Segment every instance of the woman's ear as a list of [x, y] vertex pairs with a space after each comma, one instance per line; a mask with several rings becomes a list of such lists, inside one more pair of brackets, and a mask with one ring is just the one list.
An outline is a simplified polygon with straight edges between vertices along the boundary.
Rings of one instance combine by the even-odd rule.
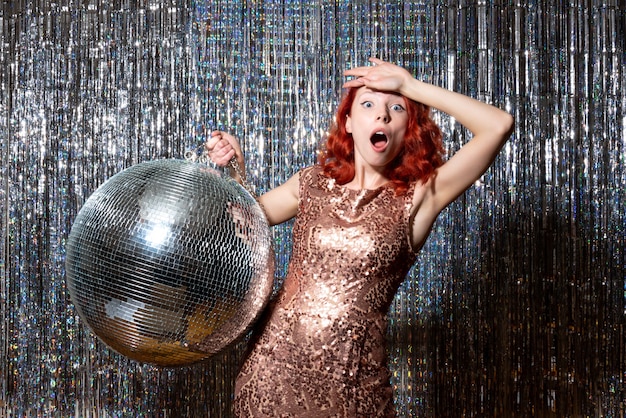
[[352, 134], [352, 124], [350, 115], [346, 115], [346, 119], [345, 126], [346, 132]]

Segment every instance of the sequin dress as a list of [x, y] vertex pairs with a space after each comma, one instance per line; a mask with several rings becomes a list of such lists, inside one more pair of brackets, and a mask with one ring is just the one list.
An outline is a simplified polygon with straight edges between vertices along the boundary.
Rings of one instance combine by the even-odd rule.
[[372, 190], [355, 191], [341, 186], [323, 175], [319, 166], [302, 170], [300, 177], [300, 200], [298, 214], [293, 230], [293, 247], [289, 270], [282, 289], [269, 308], [262, 330], [242, 368], [236, 382], [234, 410], [238, 417], [395, 417], [386, 348], [387, 312], [398, 287], [405, 277], [416, 256], [410, 245], [409, 224], [413, 184], [406, 195], [397, 197], [391, 184]]

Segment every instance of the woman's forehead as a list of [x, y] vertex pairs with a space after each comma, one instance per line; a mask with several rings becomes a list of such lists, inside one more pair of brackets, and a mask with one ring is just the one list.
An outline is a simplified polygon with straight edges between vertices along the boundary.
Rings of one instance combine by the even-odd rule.
[[383, 97], [391, 97], [399, 99], [403, 99], [402, 95], [396, 92], [391, 91], [387, 91], [375, 90], [365, 86], [361, 86], [357, 92], [356, 96], [359, 97], [366, 95], [371, 95]]

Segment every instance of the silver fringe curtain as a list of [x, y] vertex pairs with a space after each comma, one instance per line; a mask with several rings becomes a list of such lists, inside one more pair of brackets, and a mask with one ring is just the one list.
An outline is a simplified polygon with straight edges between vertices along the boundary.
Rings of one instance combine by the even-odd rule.
[[[625, 6], [622, 0], [499, 0], [434, 2], [425, 0], [350, 1], [284, 0], [136, 0], [14, 0], [0, 4], [0, 225], [0, 416], [127, 417], [230, 416], [229, 405], [239, 349], [228, 351], [205, 363], [177, 369], [162, 369], [137, 363], [112, 352], [87, 330], [69, 299], [64, 278], [64, 246], [75, 215], [88, 196], [106, 179], [132, 164], [160, 158], [182, 158], [185, 151], [202, 143], [209, 129], [227, 129], [242, 140], [250, 178], [260, 192], [273, 187], [313, 161], [341, 93], [342, 71], [375, 56], [404, 65], [420, 78], [505, 108], [517, 117], [515, 132], [495, 163], [479, 182], [443, 213], [390, 310], [389, 349], [398, 416], [623, 417], [626, 413], [626, 246], [626, 139]], [[468, 140], [468, 133], [448, 116], [436, 113], [450, 154]], [[280, 285], [289, 255], [289, 224], [274, 229]]]

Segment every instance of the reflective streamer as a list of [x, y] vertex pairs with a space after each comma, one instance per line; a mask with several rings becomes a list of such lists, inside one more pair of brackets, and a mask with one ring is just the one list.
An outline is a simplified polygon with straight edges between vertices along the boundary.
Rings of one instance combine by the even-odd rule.
[[[202, 143], [214, 128], [226, 130], [240, 138], [247, 160], [248, 179], [260, 193], [282, 183], [302, 167], [313, 164], [340, 97], [344, 68], [364, 64], [371, 55], [402, 64], [419, 78], [499, 106], [516, 116], [515, 131], [490, 169], [474, 186], [443, 212], [389, 312], [389, 354], [398, 416], [623, 416], [626, 412], [626, 252], [624, 243], [626, 219], [626, 81], [624, 51], [626, 20], [621, 0], [555, 2], [546, 0], [437, 2], [422, 0], [348, 1], [138, 0], [16, 0], [0, 4], [0, 223], [0, 416], [75, 416], [79, 417], [140, 416], [228, 416], [232, 386], [244, 343], [199, 365], [171, 369], [141, 364], [114, 353], [90, 332], [70, 302], [65, 280], [65, 247], [72, 223], [85, 201], [106, 179], [132, 165], [156, 159], [179, 158]], [[276, 256], [276, 289], [285, 275], [290, 251], [290, 223], [273, 229]], [[451, 118], [435, 111], [451, 156], [471, 135]]]

